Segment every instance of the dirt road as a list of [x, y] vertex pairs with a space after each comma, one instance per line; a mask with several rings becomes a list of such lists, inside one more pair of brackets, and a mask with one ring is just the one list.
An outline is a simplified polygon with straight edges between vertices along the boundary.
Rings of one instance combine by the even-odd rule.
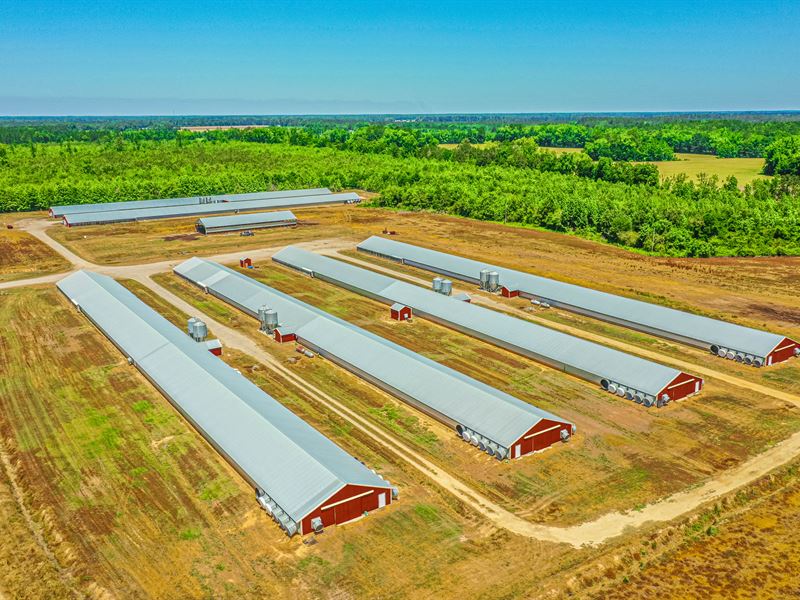
[[[33, 224], [27, 230], [70, 261], [76, 268], [87, 268], [116, 277], [135, 279], [182, 311], [202, 317], [224, 345], [237, 349], [262, 362], [292, 384], [300, 387], [329, 410], [345, 419], [362, 432], [389, 449], [404, 461], [418, 470], [498, 527], [526, 537], [575, 546], [595, 545], [622, 534], [627, 530], [649, 523], [674, 519], [753, 481], [800, 455], [800, 432], [737, 467], [724, 472], [700, 486], [674, 495], [635, 511], [609, 513], [594, 520], [570, 527], [545, 526], [528, 522], [499, 506], [434, 464], [390, 434], [374, 425], [327, 394], [299, 377], [262, 349], [250, 338], [224, 325], [156, 283], [149, 276], [170, 269], [183, 260], [176, 260], [140, 265], [112, 267], [92, 264], [71, 252], [45, 234], [46, 224]], [[800, 405], [800, 398], [708, 369], [700, 369], [695, 365], [629, 346], [623, 343], [561, 325], [556, 325], [547, 321], [547, 325], [559, 329], [673, 364], [686, 366], [697, 372]], [[322, 240], [304, 246], [324, 253], [337, 255], [338, 250], [351, 246], [336, 240]], [[269, 248], [247, 253], [256, 260], [269, 258], [279, 248]], [[396, 272], [348, 257], [341, 258], [396, 276]], [[214, 261], [229, 262], [238, 258], [239, 252], [211, 257]], [[16, 285], [32, 285], [36, 279], [10, 282]], [[494, 299], [480, 297], [481, 303], [488, 304]], [[37, 279], [41, 283], [51, 282], [51, 277]], [[421, 282], [420, 278], [404, 278]], [[57, 281], [66, 274], [52, 278]]]

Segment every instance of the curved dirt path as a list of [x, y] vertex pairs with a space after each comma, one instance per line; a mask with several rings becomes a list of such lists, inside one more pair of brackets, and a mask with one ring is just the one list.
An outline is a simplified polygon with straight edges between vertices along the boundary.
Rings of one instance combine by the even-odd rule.
[[[591, 521], [568, 527], [547, 526], [529, 522], [501, 507], [431, 462], [423, 456], [316, 387], [299, 377], [262, 349], [249, 337], [219, 322], [153, 281], [150, 276], [170, 269], [185, 259], [129, 266], [110, 266], [96, 265], [79, 257], [51, 238], [43, 230], [52, 223], [40, 222], [45, 224], [27, 228], [32, 234], [71, 261], [75, 268], [88, 268], [108, 275], [135, 279], [181, 310], [202, 317], [225, 345], [242, 351], [262, 362], [293, 384], [297, 385], [334, 413], [345, 419], [371, 438], [384, 446], [486, 518], [496, 526], [526, 537], [575, 546], [596, 545], [645, 524], [672, 520], [759, 478], [796, 457], [800, 452], [800, 432], [736, 467], [721, 473], [715, 478], [696, 488], [678, 493], [649, 505], [638, 511], [612, 512]], [[677, 365], [686, 365], [693, 370], [730, 383], [800, 405], [799, 397], [668, 357], [604, 337], [538, 319], [548, 326]], [[352, 245], [336, 240], [324, 240], [302, 245], [337, 257], [338, 251]], [[427, 285], [427, 281], [403, 275], [389, 269], [350, 257], [338, 257], [379, 271]], [[269, 258], [279, 247], [247, 252], [249, 256], [259, 259]], [[237, 259], [242, 253], [234, 252], [209, 258], [226, 263]], [[50, 282], [48, 277], [11, 282], [14, 286]], [[490, 304], [492, 300], [480, 296], [481, 303]], [[56, 281], [69, 273], [63, 273], [52, 278]], [[497, 306], [509, 308], [494, 300]]]

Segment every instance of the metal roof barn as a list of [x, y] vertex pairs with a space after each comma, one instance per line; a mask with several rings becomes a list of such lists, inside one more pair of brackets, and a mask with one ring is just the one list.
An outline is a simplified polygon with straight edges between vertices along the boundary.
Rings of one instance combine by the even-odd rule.
[[547, 303], [553, 306], [641, 331], [710, 350], [718, 355], [757, 366], [769, 365], [800, 354], [800, 344], [784, 336], [731, 323], [546, 278], [404, 243], [373, 236], [356, 246], [359, 250], [423, 269], [478, 284], [481, 270], [487, 269], [499, 273], [499, 282], [506, 293], [518, 292], [522, 296]]
[[199, 232], [208, 235], [208, 234], [230, 232], [255, 229], [297, 225], [297, 219], [291, 211], [274, 211], [272, 212], [264, 212], [244, 214], [202, 218], [197, 221], [196, 227]]
[[101, 203], [66, 205], [54, 206], [49, 209], [50, 217], [61, 217], [68, 214], [75, 214], [151, 208], [165, 208], [177, 206], [216, 203], [274, 199], [279, 198], [303, 196], [330, 195], [331, 191], [327, 188], [311, 188], [307, 189], [270, 191], [247, 193], [159, 199]]
[[195, 257], [177, 266], [175, 272], [206, 291], [257, 318], [259, 313], [272, 315], [281, 322], [278, 328], [291, 327], [299, 342], [368, 381], [457, 430], [463, 438], [500, 459], [510, 456], [514, 458], [542, 449], [561, 439], [567, 439], [574, 431], [574, 425], [567, 421], [340, 319], [219, 264]]
[[109, 339], [167, 398], [218, 451], [225, 456], [255, 488], [259, 502], [290, 536], [297, 532], [310, 533], [313, 519], [316, 526], [343, 522], [391, 501], [392, 488], [388, 483], [291, 412], [235, 370], [208, 352], [204, 344], [195, 342], [110, 277], [80, 270], [57, 283], [61, 292], [106, 335]]
[[411, 307], [415, 314], [547, 364], [555, 368], [599, 384], [605, 389], [649, 407], [697, 393], [702, 385], [702, 379], [689, 375], [678, 370], [520, 319], [482, 307], [340, 261], [295, 247], [287, 247], [275, 254], [272, 260], [313, 276], [386, 303], [398, 303]]
[[64, 215], [63, 220], [66, 226], [107, 224], [148, 220], [219, 214], [285, 208], [294, 208], [308, 206], [360, 203], [361, 198], [355, 193], [342, 193], [337, 194], [280, 198], [204, 204], [184, 205], [171, 207], [149, 208], [130, 210], [121, 210], [105, 212], [96, 212]]

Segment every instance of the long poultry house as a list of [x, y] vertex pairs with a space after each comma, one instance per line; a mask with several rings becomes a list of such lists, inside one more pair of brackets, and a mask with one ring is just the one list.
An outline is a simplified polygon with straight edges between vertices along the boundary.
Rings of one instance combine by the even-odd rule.
[[76, 215], [84, 213], [109, 212], [124, 210], [157, 209], [164, 209], [177, 206], [224, 203], [263, 200], [272, 200], [282, 198], [307, 196], [330, 195], [331, 191], [327, 188], [311, 188], [303, 189], [268, 191], [234, 194], [211, 195], [143, 200], [136, 200], [100, 203], [92, 203], [52, 206], [49, 210], [50, 216], [60, 218], [67, 214]]
[[547, 364], [553, 367], [599, 384], [606, 390], [649, 407], [685, 397], [700, 392], [702, 379], [687, 373], [508, 315], [475, 305], [334, 259], [291, 246], [281, 250], [272, 257], [274, 261], [388, 304], [398, 303], [410, 307], [413, 313]]
[[661, 306], [478, 261], [379, 237], [373, 236], [358, 245], [358, 250], [475, 284], [481, 284], [482, 273], [491, 274], [504, 296], [521, 296], [570, 311], [709, 350], [719, 356], [756, 366], [768, 366], [800, 355], [800, 343], [781, 335]]
[[281, 341], [295, 340], [353, 373], [455, 429], [462, 438], [497, 458], [515, 458], [544, 449], [561, 440], [569, 439], [576, 429], [571, 422], [534, 406], [309, 305], [217, 263], [198, 258], [192, 258], [177, 266], [175, 272], [204, 290], [260, 320]]
[[344, 523], [391, 503], [396, 491], [390, 484], [294, 414], [238, 372], [208, 352], [203, 344], [197, 343], [111, 278], [87, 271], [79, 271], [61, 280], [56, 286], [128, 359], [174, 406], [240, 473], [254, 487], [257, 501], [289, 535], [309, 533], [331, 525]]
[[262, 198], [232, 202], [207, 203], [148, 208], [65, 214], [62, 219], [67, 227], [75, 226], [108, 224], [172, 218], [268, 210], [283, 208], [296, 208], [316, 206], [359, 203], [361, 199], [356, 193], [341, 193], [337, 194]]

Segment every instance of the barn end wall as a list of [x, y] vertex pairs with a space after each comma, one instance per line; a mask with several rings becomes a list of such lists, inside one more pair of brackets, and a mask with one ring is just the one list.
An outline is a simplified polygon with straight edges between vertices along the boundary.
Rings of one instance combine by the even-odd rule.
[[671, 400], [678, 400], [691, 395], [702, 390], [704, 382], [703, 379], [686, 373], [681, 373], [658, 393], [659, 399], [663, 394], [667, 394]]
[[784, 338], [784, 340], [779, 344], [776, 347], [768, 356], [766, 362], [770, 365], [785, 361], [795, 356], [795, 349], [800, 347], [800, 343], [794, 341], [788, 338]]
[[390, 488], [367, 487], [348, 484], [333, 495], [302, 519], [300, 531], [301, 535], [313, 532], [311, 521], [316, 517], [320, 517], [324, 527], [342, 524], [362, 516], [366, 513], [380, 508], [380, 495], [382, 495], [386, 506], [391, 505], [392, 495]]
[[533, 427], [512, 445], [510, 452], [511, 458], [518, 458], [547, 448], [560, 441], [561, 441], [561, 431], [565, 429], [571, 434], [572, 430], [572, 425], [567, 423], [555, 421], [547, 419], [543, 419]]

